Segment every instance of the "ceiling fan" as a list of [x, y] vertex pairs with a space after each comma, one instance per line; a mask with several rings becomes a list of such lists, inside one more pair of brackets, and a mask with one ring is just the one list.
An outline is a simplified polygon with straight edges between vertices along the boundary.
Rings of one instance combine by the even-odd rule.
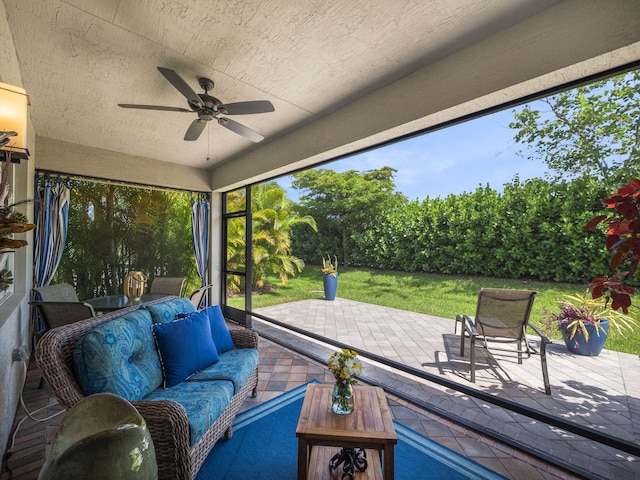
[[205, 93], [198, 94], [173, 70], [161, 67], [156, 67], [160, 72], [188, 101], [189, 109], [185, 108], [162, 106], [126, 104], [117, 104], [121, 107], [128, 108], [181, 112], [197, 112], [198, 118], [194, 120], [188, 128], [184, 137], [184, 141], [194, 141], [198, 139], [208, 122], [215, 119], [222, 126], [256, 143], [261, 141], [265, 138], [253, 130], [233, 120], [219, 115], [237, 115], [266, 113], [276, 111], [271, 101], [249, 101], [224, 104], [218, 99], [209, 95], [208, 92], [214, 88], [214, 82], [207, 78], [199, 78], [199, 84]]

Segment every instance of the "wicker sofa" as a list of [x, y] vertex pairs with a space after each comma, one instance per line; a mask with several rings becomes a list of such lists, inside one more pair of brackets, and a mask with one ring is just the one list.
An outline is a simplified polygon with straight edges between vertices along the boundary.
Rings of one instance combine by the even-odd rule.
[[[224, 435], [228, 438], [232, 435], [231, 425], [242, 404], [251, 393], [255, 397], [258, 382], [257, 363], [258, 334], [250, 330], [231, 328], [230, 333], [235, 349], [220, 355], [220, 361], [213, 365], [217, 372], [207, 377], [209, 369], [205, 369], [175, 387], [165, 389], [160, 386], [153, 391], [129, 394], [135, 398], [127, 398], [145, 419], [153, 440], [158, 464], [159, 479], [193, 479], [216, 442]], [[173, 310], [180, 310], [189, 300], [170, 297], [139, 306], [127, 308], [50, 330], [41, 338], [36, 347], [36, 361], [44, 377], [62, 406], [69, 409], [88, 395], [82, 387], [87, 385], [86, 379], [79, 378], [78, 347], [88, 337], [106, 326], [132, 318], [136, 319], [145, 318], [148, 310], [160, 307], [166, 308], [170, 305], [180, 305]], [[195, 410], [200, 414], [201, 405], [209, 396], [201, 395], [201, 400], [194, 402], [192, 397], [206, 393], [201, 391], [180, 390], [185, 386], [200, 389], [216, 389], [222, 384], [233, 393], [227, 393], [222, 401], [218, 399], [220, 413], [214, 421], [210, 412], [198, 419], [201, 432], [194, 436], [194, 419], [189, 416], [188, 411], [194, 411], [189, 402], [198, 404]], [[237, 356], [243, 352], [254, 358], [251, 366], [245, 366], [246, 371], [241, 382], [222, 379], [229, 370], [236, 371], [235, 365], [223, 365], [229, 355]], [[125, 364], [141, 355], [142, 349], [130, 354], [131, 358], [123, 358], [114, 360]], [[149, 338], [144, 331], [144, 339]]]

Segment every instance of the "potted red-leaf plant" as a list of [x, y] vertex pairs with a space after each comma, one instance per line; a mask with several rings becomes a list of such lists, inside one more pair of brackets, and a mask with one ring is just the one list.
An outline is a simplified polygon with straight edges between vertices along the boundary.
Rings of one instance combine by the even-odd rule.
[[635, 321], [627, 315], [632, 304], [632, 299], [635, 289], [626, 283], [636, 272], [640, 258], [640, 179], [632, 179], [628, 184], [621, 187], [617, 192], [601, 202], [613, 212], [596, 216], [585, 225], [584, 230], [589, 231], [602, 223], [606, 224], [606, 249], [613, 254], [610, 263], [612, 275], [595, 278], [589, 284], [591, 298], [585, 293], [582, 297], [570, 296], [562, 300], [559, 311], [550, 314], [546, 312], [544, 326], [561, 329], [567, 347], [570, 351], [584, 355], [599, 355], [611, 326], [616, 330], [632, 329], [635, 325]]
[[[615, 272], [610, 276], [603, 276], [596, 278], [589, 283], [593, 299], [604, 297], [606, 305], [610, 301], [612, 310], [621, 310], [627, 315], [632, 304], [631, 296], [635, 293], [635, 289], [626, 283], [636, 272], [640, 258], [640, 179], [635, 178], [620, 188], [617, 193], [601, 201], [604, 205], [613, 211], [608, 215], [600, 215], [595, 217], [584, 227], [585, 231], [589, 231], [601, 223], [606, 224], [606, 248], [613, 254], [610, 263], [611, 272]], [[616, 273], [620, 268], [625, 270]]]

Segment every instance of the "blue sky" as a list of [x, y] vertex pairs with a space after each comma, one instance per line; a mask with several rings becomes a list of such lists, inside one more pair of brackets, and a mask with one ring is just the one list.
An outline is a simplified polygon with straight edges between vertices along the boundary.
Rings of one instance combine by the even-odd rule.
[[[361, 171], [389, 166], [398, 170], [395, 176], [396, 190], [403, 193], [409, 200], [440, 197], [444, 198], [448, 195], [474, 191], [478, 186], [488, 184], [496, 190], [501, 191], [504, 184], [511, 181], [518, 174], [521, 180], [536, 177], [543, 177], [547, 169], [542, 161], [533, 161], [515, 154], [524, 147], [513, 140], [515, 131], [508, 127], [513, 118], [512, 108], [494, 114], [365, 153], [327, 164], [322, 167], [341, 172], [351, 169]], [[288, 192], [288, 197], [297, 201], [299, 191], [291, 190], [289, 176], [277, 180]]]

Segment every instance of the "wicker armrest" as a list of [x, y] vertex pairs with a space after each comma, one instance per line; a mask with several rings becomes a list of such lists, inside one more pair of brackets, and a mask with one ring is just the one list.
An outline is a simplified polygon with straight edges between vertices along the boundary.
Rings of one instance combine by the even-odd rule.
[[255, 331], [247, 329], [232, 329], [230, 331], [233, 342], [236, 348], [258, 348], [259, 338], [258, 334]]
[[190, 463], [189, 426], [186, 412], [183, 406], [176, 402], [170, 401], [146, 401], [142, 400], [130, 402], [144, 418], [153, 440], [156, 457], [159, 468], [159, 478], [185, 479], [190, 477]]
[[86, 397], [78, 384], [73, 371], [73, 351], [76, 344], [85, 334], [99, 324], [125, 314], [138, 308], [136, 305], [128, 308], [68, 324], [47, 331], [36, 344], [35, 355], [36, 362], [42, 373], [44, 378], [49, 385], [60, 404], [69, 409]]

